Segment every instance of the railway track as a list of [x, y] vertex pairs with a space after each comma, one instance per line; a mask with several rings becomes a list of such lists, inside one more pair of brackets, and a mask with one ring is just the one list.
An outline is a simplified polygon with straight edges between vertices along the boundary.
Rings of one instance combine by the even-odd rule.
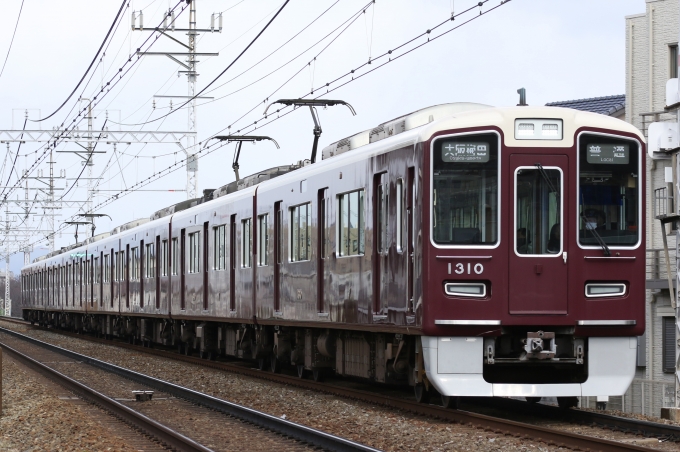
[[[259, 428], [248, 426], [244, 428], [259, 431], [258, 438], [262, 438], [261, 427], [279, 435], [279, 440], [269, 440], [268, 446], [290, 450], [310, 450], [319, 448], [324, 450], [339, 451], [354, 451], [375, 452], [376, 449], [245, 407], [238, 405], [186, 388], [113, 365], [48, 344], [7, 329], [0, 329], [0, 331], [11, 338], [0, 337], [0, 346], [12, 357], [81, 397], [97, 405], [174, 450], [185, 451], [208, 451], [212, 449], [168, 426], [153, 419], [160, 416], [164, 419], [181, 416], [178, 410], [184, 410], [190, 414], [183, 417], [196, 420], [204, 414], [197, 413], [195, 407], [201, 407], [205, 410], [225, 414], [246, 424], [251, 424]], [[161, 396], [166, 395], [189, 402], [181, 406], [176, 401], [162, 413], [147, 408], [151, 404], [140, 404], [140, 410], [136, 410], [54, 369], [54, 363], [60, 360], [53, 357], [55, 353], [72, 360], [67, 364], [82, 363], [142, 386], [142, 390], [152, 389], [160, 392]], [[37, 353], [40, 358], [36, 359], [8, 344], [13, 339], [41, 349]], [[214, 427], [216, 421], [224, 425], [225, 419], [215, 419], [213, 414], [213, 419], [203, 418], [202, 423]], [[110, 378], [97, 378], [89, 377], [93, 380], [104, 381], [111, 385]], [[230, 436], [234, 436], [234, 427], [226, 424]], [[249, 435], [240, 433], [240, 440], [248, 441]], [[43, 350], [52, 356], [44, 356]], [[139, 411], [147, 411], [148, 416]], [[52, 362], [48, 366], [44, 361]], [[120, 385], [114, 381], [112, 385]], [[31, 354], [36, 354], [35, 349]]]
[[[294, 376], [263, 371], [239, 363], [207, 360], [157, 348], [148, 348], [119, 341], [113, 341], [52, 329], [45, 329], [59, 334], [108, 345], [114, 344], [119, 347], [140, 352], [246, 376], [352, 399], [464, 424], [469, 424], [485, 429], [512, 434], [517, 429], [517, 436], [523, 436], [529, 433], [517, 427], [491, 422], [486, 423], [484, 415], [470, 412], [448, 410], [441, 407], [416, 403], [406, 399], [358, 389], [304, 379]], [[680, 427], [599, 413], [579, 410], [565, 410], [550, 406], [538, 404], [529, 404], [522, 401], [499, 398], [473, 398], [468, 401], [467, 406], [482, 406], [513, 413], [520, 413], [542, 418], [552, 419], [584, 425], [588, 425], [658, 439], [662, 441], [680, 441]], [[577, 439], [572, 441], [559, 435], [555, 437], [545, 434], [541, 438], [547, 437], [545, 443], [571, 445], [577, 448], [582, 447]], [[594, 448], [591, 450], [621, 450], [621, 443], [615, 442], [614, 449]], [[28, 322], [12, 319], [13, 322], [26, 325]], [[629, 450], [652, 450], [643, 448]]]
[[[418, 404], [402, 398], [384, 395], [362, 390], [300, 379], [293, 376], [265, 372], [238, 364], [205, 360], [158, 349], [145, 348], [115, 341], [116, 346], [162, 357], [200, 365], [285, 384], [398, 409], [426, 416], [454, 422], [506, 435], [541, 441], [547, 444], [566, 447], [578, 450], [609, 451], [632, 450], [644, 451], [655, 450], [637, 445], [586, 436], [466, 411], [447, 410], [438, 406]], [[541, 410], [540, 415], [550, 418], [564, 420], [566, 415], [568, 421], [594, 425], [615, 430], [630, 432], [640, 435], [657, 437], [666, 440], [680, 438], [680, 427], [658, 424], [575, 410], [566, 411], [544, 406], [533, 406], [522, 402], [503, 399], [488, 401], [497, 408], [537, 415], [533, 410]], [[110, 345], [111, 341], [59, 331], [60, 334]], [[94, 363], [98, 361], [91, 358], [81, 357]], [[117, 367], [102, 362], [102, 366]]]

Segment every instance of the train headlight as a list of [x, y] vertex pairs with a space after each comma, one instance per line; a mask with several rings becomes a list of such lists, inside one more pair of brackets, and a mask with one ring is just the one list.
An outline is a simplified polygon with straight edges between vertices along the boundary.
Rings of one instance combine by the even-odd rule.
[[515, 119], [515, 139], [520, 140], [563, 140], [563, 123], [561, 119]]
[[444, 288], [447, 295], [461, 297], [465, 297], [482, 298], [486, 296], [486, 284], [482, 283], [446, 283]]
[[622, 296], [626, 294], [626, 285], [622, 283], [592, 283], [590, 284], [586, 284], [585, 289], [585, 296], [589, 298], [608, 297], [613, 297]]

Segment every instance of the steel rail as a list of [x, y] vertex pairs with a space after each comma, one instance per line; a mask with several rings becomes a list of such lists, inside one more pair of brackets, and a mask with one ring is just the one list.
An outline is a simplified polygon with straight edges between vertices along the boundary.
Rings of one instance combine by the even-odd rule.
[[[291, 376], [266, 372], [236, 364], [213, 361], [187, 356], [164, 350], [147, 348], [122, 342], [100, 339], [63, 331], [34, 326], [38, 328], [72, 337], [155, 355], [161, 357], [226, 371], [283, 384], [381, 405], [422, 415], [451, 421], [514, 436], [536, 439], [551, 444], [577, 449], [608, 452], [626, 450], [649, 451], [656, 450], [641, 446], [564, 432], [460, 410], [452, 410], [433, 405], [426, 405], [367, 391], [322, 383]], [[594, 423], [601, 427], [641, 434], [645, 436], [659, 436], [665, 438], [672, 438], [680, 436], [680, 427], [641, 421], [577, 410], [567, 410], [541, 405], [551, 410], [551, 417], [558, 418], [560, 413], [581, 424]], [[491, 405], [498, 403], [514, 403], [510, 409], [517, 409], [522, 405], [524, 413], [536, 415], [535, 406], [523, 402], [497, 398], [488, 401], [484, 400], [484, 404]], [[648, 431], [640, 427], [648, 423], [656, 428]], [[11, 321], [25, 325], [30, 323], [12, 318]], [[616, 419], [616, 422], [607, 423], [609, 418]], [[582, 412], [587, 415], [580, 419]], [[475, 402], [481, 399], [474, 398]]]
[[575, 423], [593, 425], [606, 428], [645, 436], [662, 438], [671, 441], [680, 441], [680, 426], [670, 425], [635, 419], [631, 419], [609, 414], [580, 410], [564, 410], [554, 406], [539, 404], [531, 404], [518, 400], [497, 398], [492, 400], [486, 400], [482, 398], [472, 398], [469, 402], [478, 405], [532, 415], [537, 415], [553, 419], [566, 420]]
[[155, 438], [167, 446], [179, 451], [194, 452], [212, 452], [212, 450], [177, 432], [137, 412], [114, 400], [47, 366], [3, 343], [2, 345], [3, 350], [20, 362], [52, 380], [66, 389], [97, 405], [131, 425], [140, 429], [149, 435]]
[[86, 356], [36, 339], [11, 330], [0, 327], [0, 332], [19, 338], [33, 344], [131, 380], [144, 385], [189, 401], [198, 405], [204, 406], [272, 431], [327, 450], [342, 452], [379, 452], [379, 450], [359, 443], [277, 417], [168, 382]]

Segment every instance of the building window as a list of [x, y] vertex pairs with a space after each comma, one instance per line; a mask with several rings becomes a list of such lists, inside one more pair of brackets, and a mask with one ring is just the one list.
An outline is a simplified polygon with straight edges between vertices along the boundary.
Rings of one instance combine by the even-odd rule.
[[257, 243], [258, 261], [258, 266], [264, 266], [268, 265], [269, 238], [268, 221], [268, 214], [258, 216], [258, 239]]
[[189, 273], [198, 273], [200, 270], [200, 232], [189, 233]]
[[152, 243], [146, 245], [145, 253], [144, 257], [145, 263], [145, 278], [155, 278], [155, 261], [154, 244]]
[[364, 190], [360, 190], [340, 195], [338, 201], [338, 218], [340, 219], [339, 236], [339, 252], [340, 256], [360, 255], [364, 253]]
[[224, 270], [226, 267], [226, 225], [221, 225], [213, 228], [214, 240], [214, 257], [213, 268], [216, 270]]
[[676, 332], [675, 317], [662, 317], [662, 336], [663, 373], [675, 373], [676, 369], [675, 358], [676, 344]]
[[252, 265], [251, 261], [252, 239], [251, 219], [250, 218], [242, 220], [242, 240], [241, 244], [242, 250], [242, 255], [241, 268], [248, 268]]
[[172, 262], [171, 269], [172, 275], [177, 275], [179, 270], [179, 254], [178, 239], [173, 237], [172, 242], [171, 256]]
[[163, 240], [161, 246], [161, 276], [167, 276], [168, 274], [168, 240]]
[[311, 204], [308, 203], [290, 208], [291, 214], [291, 262], [307, 260], [310, 258], [310, 249], [311, 245], [310, 240], [311, 216]]
[[673, 45], [669, 45], [669, 79], [678, 78], [678, 45], [677, 44]]

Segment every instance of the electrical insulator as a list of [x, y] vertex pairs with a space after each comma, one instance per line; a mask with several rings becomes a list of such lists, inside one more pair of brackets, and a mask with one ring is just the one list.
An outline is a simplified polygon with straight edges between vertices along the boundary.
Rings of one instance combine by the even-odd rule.
[[221, 33], [223, 26], [223, 17], [221, 12], [219, 15], [218, 25], [219, 23], [219, 30]]
[[140, 9], [139, 16], [140, 23], [139, 28], [141, 31], [143, 28], [143, 13]]
[[214, 33], [215, 25], [215, 14], [214, 12], [211, 16], [211, 31], [213, 31]]

